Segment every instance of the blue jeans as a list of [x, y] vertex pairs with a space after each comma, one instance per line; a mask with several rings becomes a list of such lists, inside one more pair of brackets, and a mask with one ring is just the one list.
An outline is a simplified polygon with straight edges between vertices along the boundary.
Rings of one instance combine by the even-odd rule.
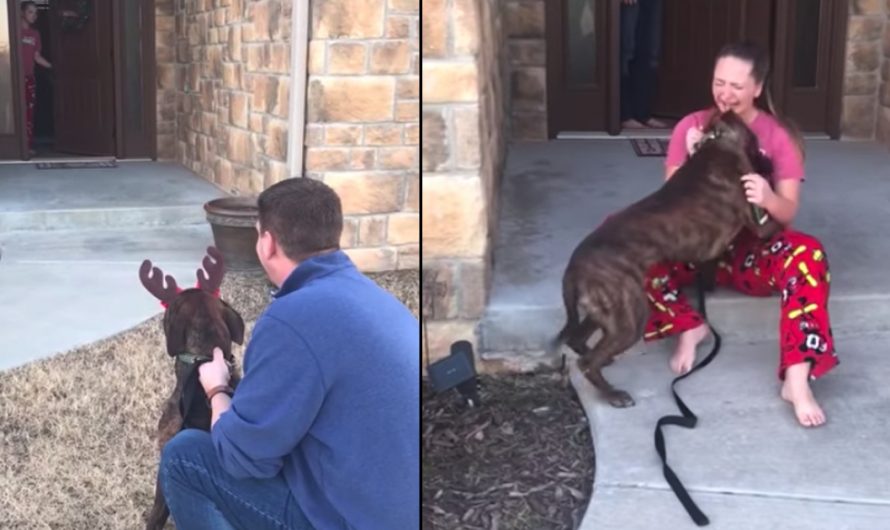
[[654, 96], [661, 51], [663, 5], [661, 0], [640, 0], [632, 5], [621, 4], [620, 21], [621, 111], [621, 120], [635, 119], [641, 122], [647, 122], [651, 117], [651, 109]]
[[270, 479], [237, 479], [228, 474], [221, 466], [209, 433], [194, 429], [186, 429], [179, 433], [167, 443], [162, 451], [160, 469], [161, 487], [176, 527], [180, 530], [206, 529], [211, 530], [246, 529], [313, 529], [295, 500], [282, 474]]

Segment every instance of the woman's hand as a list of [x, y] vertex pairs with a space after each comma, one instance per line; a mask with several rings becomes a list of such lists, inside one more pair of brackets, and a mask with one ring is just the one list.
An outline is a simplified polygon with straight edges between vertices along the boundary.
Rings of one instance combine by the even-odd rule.
[[686, 145], [687, 151], [690, 156], [694, 153], [696, 144], [700, 141], [703, 136], [703, 133], [700, 127], [692, 127], [687, 130], [686, 137]]
[[755, 173], [751, 173], [742, 176], [742, 178], [747, 200], [750, 203], [763, 208], [767, 208], [767, 204], [773, 200], [775, 194], [767, 180], [760, 175]]

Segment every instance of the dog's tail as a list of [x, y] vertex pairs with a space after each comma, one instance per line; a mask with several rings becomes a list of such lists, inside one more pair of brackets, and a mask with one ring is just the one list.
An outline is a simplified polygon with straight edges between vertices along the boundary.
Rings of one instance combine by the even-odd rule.
[[563, 297], [567, 318], [565, 325], [555, 337], [550, 342], [548, 348], [548, 353], [553, 356], [565, 342], [573, 329], [579, 324], [580, 316], [578, 308], [578, 291], [576, 283], [573, 279], [571, 274], [566, 274], [563, 279]]

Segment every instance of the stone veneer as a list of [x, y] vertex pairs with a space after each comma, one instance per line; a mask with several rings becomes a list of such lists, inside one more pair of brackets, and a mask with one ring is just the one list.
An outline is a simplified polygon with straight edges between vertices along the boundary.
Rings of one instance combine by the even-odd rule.
[[[270, 185], [287, 177], [287, 135], [289, 104], [292, 2], [285, 0], [176, 0], [174, 4], [176, 57], [169, 76], [159, 74], [159, 84], [162, 89], [173, 87], [176, 93], [175, 157], [185, 166], [229, 192], [236, 194], [257, 194]], [[158, 99], [166, 101], [166, 93]]]
[[307, 176], [324, 180], [340, 193], [346, 217], [342, 245], [364, 270], [381, 270], [418, 268], [420, 260], [419, 156], [419, 0], [313, 0], [309, 52], [309, 68], [305, 167]]
[[876, 137], [890, 149], [890, 0], [887, 0], [885, 7], [885, 15], [881, 53], [882, 59], [882, 65], [880, 75]]
[[844, 75], [841, 126], [841, 132], [844, 137], [865, 139], [874, 137], [876, 130], [876, 118], [878, 110], [878, 92], [882, 59], [882, 38], [887, 17], [885, 9], [885, 0], [850, 0], [850, 15], [847, 31], [846, 56]]
[[[308, 67], [304, 175], [326, 181], [341, 195], [346, 219], [341, 243], [362, 270], [373, 271], [419, 267], [419, 185], [418, 162], [419, 126], [418, 28], [419, 0], [312, 0]], [[296, 0], [157, 0], [158, 120], [158, 152], [160, 159], [175, 159], [229, 193], [253, 195], [290, 176], [287, 165], [289, 102], [291, 75], [291, 18]]]
[[547, 128], [545, 10], [544, 0], [505, 0], [502, 4], [508, 48], [510, 72], [511, 128], [510, 139], [518, 141], [532, 141], [547, 140]]
[[469, 340], [478, 346], [475, 330], [486, 304], [490, 279], [492, 238], [497, 217], [497, 199], [505, 153], [506, 98], [504, 81], [507, 77], [500, 0], [424, 0], [422, 19], [422, 101], [423, 236], [424, 357], [431, 362], [448, 353], [450, 343], [457, 340]]

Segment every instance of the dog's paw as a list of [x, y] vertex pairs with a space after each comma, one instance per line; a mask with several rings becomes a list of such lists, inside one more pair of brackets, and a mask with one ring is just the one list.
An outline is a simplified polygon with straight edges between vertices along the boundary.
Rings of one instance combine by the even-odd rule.
[[608, 402], [614, 407], [619, 408], [625, 408], [634, 406], [635, 402], [628, 392], [621, 390], [615, 390], [608, 395], [607, 398]]

